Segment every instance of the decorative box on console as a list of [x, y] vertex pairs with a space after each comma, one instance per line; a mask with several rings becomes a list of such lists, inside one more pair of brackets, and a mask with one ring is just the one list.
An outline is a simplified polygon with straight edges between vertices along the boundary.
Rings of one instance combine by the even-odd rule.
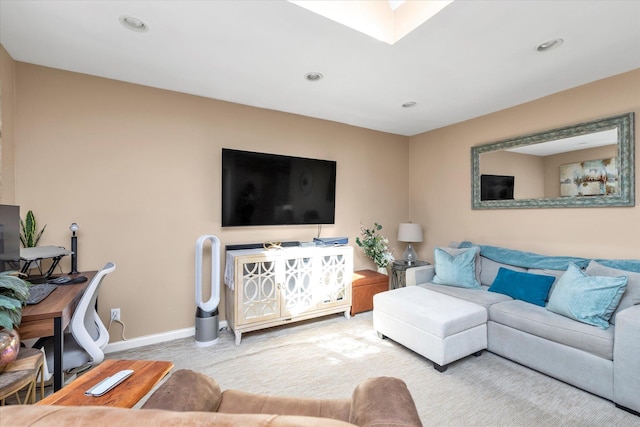
[[354, 272], [352, 280], [352, 298], [351, 315], [373, 309], [373, 296], [378, 293], [389, 290], [389, 276], [370, 270], [360, 270]]

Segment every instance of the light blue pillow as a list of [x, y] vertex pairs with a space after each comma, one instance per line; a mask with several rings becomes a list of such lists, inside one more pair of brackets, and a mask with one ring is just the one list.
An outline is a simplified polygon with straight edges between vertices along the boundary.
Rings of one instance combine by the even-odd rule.
[[549, 298], [547, 309], [552, 312], [571, 318], [578, 321], [605, 329], [609, 328], [609, 320], [619, 303], [622, 296], [625, 291], [628, 279], [626, 276], [611, 277], [597, 276], [589, 276], [578, 268], [575, 264], [571, 263], [563, 276], [558, 280]]
[[513, 297], [511, 298], [522, 300], [540, 306], [544, 307], [551, 287], [555, 281], [555, 277], [546, 275], [540, 275], [523, 272], [514, 271], [503, 267], [500, 267], [496, 278], [488, 290], [492, 292], [500, 293]]
[[432, 281], [436, 284], [467, 288], [481, 288], [480, 284], [476, 276], [476, 258], [481, 250], [477, 247], [473, 247], [460, 251], [456, 254], [451, 254], [441, 248], [434, 248], [435, 268], [435, 275]]

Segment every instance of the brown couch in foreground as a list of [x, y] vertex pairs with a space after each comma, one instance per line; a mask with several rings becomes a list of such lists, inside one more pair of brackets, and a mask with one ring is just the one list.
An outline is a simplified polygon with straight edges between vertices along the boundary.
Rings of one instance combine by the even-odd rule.
[[125, 425], [147, 426], [188, 425], [245, 426], [321, 426], [325, 427], [354, 425], [359, 426], [422, 426], [413, 400], [404, 382], [398, 378], [382, 377], [368, 379], [358, 384], [350, 399], [308, 399], [260, 395], [233, 390], [221, 391], [217, 383], [208, 376], [189, 370], [178, 370], [150, 396], [141, 409], [128, 409], [93, 407], [33, 406], [9, 406], [0, 408], [0, 419], [3, 425], [20, 426], [29, 425], [102, 426]]

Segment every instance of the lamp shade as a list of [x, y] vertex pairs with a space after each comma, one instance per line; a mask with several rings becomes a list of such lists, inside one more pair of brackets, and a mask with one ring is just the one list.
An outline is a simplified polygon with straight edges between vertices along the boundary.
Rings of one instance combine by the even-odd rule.
[[398, 241], [403, 242], [423, 242], [423, 234], [422, 229], [420, 224], [412, 223], [400, 223], [398, 231]]

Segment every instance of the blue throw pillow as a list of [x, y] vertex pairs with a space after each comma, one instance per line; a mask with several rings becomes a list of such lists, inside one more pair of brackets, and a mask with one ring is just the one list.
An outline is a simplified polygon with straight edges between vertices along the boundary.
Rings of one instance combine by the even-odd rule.
[[583, 272], [575, 264], [570, 264], [566, 272], [557, 282], [547, 304], [548, 310], [584, 323], [600, 327], [602, 329], [607, 329], [612, 314], [618, 305], [622, 296], [625, 291], [628, 279], [626, 276], [611, 277], [597, 276], [590, 276]]
[[473, 247], [462, 251], [455, 255], [449, 254], [446, 250], [439, 248], [434, 248], [435, 268], [435, 275], [432, 281], [437, 284], [468, 288], [482, 288], [476, 277], [476, 258], [479, 253], [479, 247]]
[[500, 293], [510, 296], [515, 299], [521, 300], [544, 307], [551, 287], [555, 281], [555, 277], [551, 276], [526, 273], [511, 270], [500, 266], [497, 276], [488, 290], [492, 292]]

